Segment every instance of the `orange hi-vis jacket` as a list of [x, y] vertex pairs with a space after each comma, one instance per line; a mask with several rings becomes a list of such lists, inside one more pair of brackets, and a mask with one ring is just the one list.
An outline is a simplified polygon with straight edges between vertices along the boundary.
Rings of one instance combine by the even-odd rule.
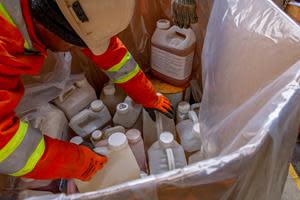
[[[70, 143], [57, 140], [48, 137], [36, 130], [30, 127], [27, 123], [20, 121], [15, 114], [14, 110], [20, 101], [24, 93], [24, 87], [20, 78], [21, 75], [37, 75], [41, 69], [47, 55], [45, 46], [40, 42], [35, 34], [29, 8], [28, 0], [2, 0], [0, 3], [0, 22], [1, 26], [0, 31], [0, 173], [15, 176], [22, 176], [30, 178], [43, 179], [72, 178], [82, 170], [82, 163], [78, 163], [82, 155], [78, 146]], [[157, 99], [156, 93], [151, 84], [126, 48], [118, 38], [114, 36], [111, 40], [109, 48], [103, 55], [95, 56], [87, 48], [82, 51], [95, 62], [101, 69], [105, 71], [112, 81], [122, 88], [138, 103], [142, 104], [146, 107], [154, 103]]]

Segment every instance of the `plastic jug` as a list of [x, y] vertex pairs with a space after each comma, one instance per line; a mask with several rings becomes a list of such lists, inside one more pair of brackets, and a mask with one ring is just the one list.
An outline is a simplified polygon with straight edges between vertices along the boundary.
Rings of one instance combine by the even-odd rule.
[[110, 83], [104, 87], [100, 96], [100, 98], [108, 108], [112, 116], [114, 115], [116, 111], [116, 107], [118, 104], [123, 102], [127, 95], [118, 88], [116, 88], [114, 84]]
[[128, 129], [132, 128], [141, 129], [142, 124], [140, 114], [141, 116], [142, 106], [138, 104], [135, 104], [131, 98], [127, 96], [124, 102], [117, 105], [117, 110], [115, 114], [113, 119], [113, 123], [116, 125], [120, 125]]
[[157, 27], [152, 37], [151, 58], [151, 66], [152, 74], [161, 79], [174, 85], [186, 85], [189, 81], [191, 76], [193, 63], [194, 54], [196, 43], [196, 37], [194, 31], [191, 29], [182, 29], [177, 26], [170, 27], [170, 21], [163, 19], [157, 22]]
[[153, 121], [150, 117], [147, 111], [143, 109], [143, 135], [146, 152], [149, 149], [152, 144], [158, 140], [159, 140], [159, 137], [162, 132], [169, 132], [173, 134], [175, 139], [176, 137], [176, 129], [174, 120], [170, 119], [164, 115], [158, 112], [155, 112], [156, 118], [156, 122]]
[[176, 122], [178, 123], [189, 118], [189, 112], [191, 107], [189, 103], [187, 102], [180, 102], [178, 105], [177, 109], [176, 118]]
[[95, 145], [103, 139], [103, 135], [102, 131], [98, 130], [94, 131], [91, 135], [90, 140], [91, 141], [93, 145]]
[[94, 88], [90, 85], [86, 79], [82, 79], [84, 80], [78, 81], [71, 87], [67, 90], [64, 91], [58, 98], [54, 100], [54, 104], [59, 108], [64, 111], [64, 112], [69, 120], [70, 119], [78, 113], [87, 107], [88, 107], [91, 102], [97, 99], [97, 97]]
[[135, 129], [131, 129], [126, 132], [126, 136], [128, 140], [129, 144], [130, 147], [135, 157], [140, 168], [143, 172], [148, 172], [148, 169], [146, 157], [144, 146], [144, 144], [141, 133], [139, 130]]
[[185, 151], [190, 153], [191, 152], [197, 151], [201, 149], [201, 143], [202, 145], [201, 139], [200, 126], [198, 118], [195, 112], [193, 111], [189, 111], [189, 119], [183, 121], [178, 124], [177, 123], [176, 129], [182, 144], [183, 148]]
[[172, 170], [185, 167], [187, 163], [184, 151], [182, 147], [175, 141], [173, 134], [172, 134], [168, 132], [165, 132], [160, 135], [160, 137], [159, 141], [155, 142], [148, 151], [150, 174], [158, 174]]
[[78, 189], [81, 193], [95, 191], [104, 188], [119, 184], [132, 180], [138, 179], [140, 176], [140, 170], [136, 160], [128, 144], [127, 138], [126, 138], [125, 134], [121, 133], [116, 133], [109, 137], [108, 144], [109, 142], [108, 151], [108, 162], [104, 166], [102, 170], [98, 171], [96, 175], [92, 179], [92, 180], [88, 182], [84, 182], [77, 180], [75, 180]]
[[75, 132], [77, 134], [83, 137], [85, 137], [90, 134], [94, 131], [102, 128], [106, 125], [110, 123], [111, 119], [111, 117], [110, 113], [107, 108], [100, 99], [92, 102], [89, 109], [86, 109], [82, 111], [73, 117], [70, 121], [69, 125]]

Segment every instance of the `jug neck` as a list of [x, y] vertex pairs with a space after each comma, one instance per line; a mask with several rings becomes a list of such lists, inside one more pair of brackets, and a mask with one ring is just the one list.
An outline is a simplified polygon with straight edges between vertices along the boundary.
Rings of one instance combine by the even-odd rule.
[[117, 105], [117, 112], [120, 114], [127, 114], [129, 111], [129, 105], [126, 103], [121, 103]]
[[125, 135], [126, 134], [120, 133], [115, 133], [111, 135], [108, 140], [108, 146], [111, 151], [119, 151], [125, 149], [127, 146], [128, 148], [128, 141]]
[[99, 112], [105, 107], [104, 103], [100, 100], [96, 100], [92, 102], [91, 105], [91, 110], [95, 112]]
[[174, 143], [175, 139], [174, 141], [174, 137], [172, 133], [168, 132], [165, 132], [161, 133], [159, 141], [159, 143], [161, 147], [166, 149], [167, 148], [171, 148]]

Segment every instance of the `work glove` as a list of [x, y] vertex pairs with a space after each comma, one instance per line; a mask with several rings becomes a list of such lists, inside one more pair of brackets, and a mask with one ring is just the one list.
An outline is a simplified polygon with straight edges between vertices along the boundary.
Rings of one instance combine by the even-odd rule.
[[174, 119], [175, 114], [174, 113], [174, 109], [170, 102], [166, 97], [161, 94], [157, 94], [158, 98], [156, 102], [155, 102], [151, 105], [144, 106], [146, 111], [150, 114], [149, 115], [153, 121], [156, 121], [156, 116], [155, 111], [157, 111], [163, 114], [169, 118], [172, 119]]
[[180, 27], [181, 28], [189, 28], [191, 24], [193, 24], [197, 22], [198, 20], [196, 9], [196, 0], [173, 0], [172, 5], [172, 16], [174, 23]]

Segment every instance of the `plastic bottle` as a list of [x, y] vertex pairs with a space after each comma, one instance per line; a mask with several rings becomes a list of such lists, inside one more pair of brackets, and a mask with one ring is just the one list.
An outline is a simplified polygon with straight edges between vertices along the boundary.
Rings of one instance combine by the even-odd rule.
[[138, 104], [135, 104], [131, 98], [129, 97], [127, 97], [124, 102], [117, 105], [117, 110], [115, 114], [113, 119], [113, 123], [116, 125], [120, 125], [128, 129], [133, 128], [141, 129], [142, 123], [141, 125], [141, 120], [140, 115], [142, 110], [142, 106]]
[[184, 101], [182, 102], [181, 102], [178, 104], [176, 116], [176, 122], [178, 123], [189, 118], [188, 114], [190, 110], [191, 107], [189, 103]]
[[194, 54], [196, 43], [196, 37], [194, 31], [191, 29], [182, 29], [177, 26], [170, 27], [170, 21], [162, 19], [157, 22], [157, 28], [152, 37], [151, 60], [151, 68], [153, 75], [161, 79], [174, 85], [185, 85], [188, 83], [191, 76]]
[[145, 172], [148, 172], [148, 168], [147, 163], [145, 151], [144, 144], [141, 133], [139, 130], [135, 129], [131, 129], [126, 132], [126, 136], [128, 140], [129, 144], [130, 147], [134, 155], [141, 170]]
[[67, 90], [64, 91], [58, 98], [54, 100], [54, 104], [63, 111], [66, 115], [68, 119], [70, 119], [85, 108], [88, 107], [91, 102], [97, 99], [97, 97], [94, 88], [90, 85], [86, 79], [82, 79], [84, 80], [78, 81], [72, 86], [72, 87]]
[[90, 134], [94, 131], [102, 128], [106, 125], [111, 121], [111, 116], [107, 108], [100, 99], [92, 102], [90, 108], [82, 111], [73, 117], [70, 121], [69, 125], [76, 133], [77, 134], [83, 137], [84, 137]]
[[125, 93], [118, 90], [116, 88], [114, 84], [109, 84], [104, 87], [102, 92], [100, 98], [108, 108], [112, 116], [114, 115], [116, 111], [116, 107], [119, 103], [123, 102], [126, 97]]
[[182, 147], [175, 141], [173, 134], [172, 134], [168, 132], [165, 132], [160, 135], [160, 137], [159, 141], [155, 142], [148, 151], [150, 174], [158, 174], [172, 170], [185, 167], [187, 163], [184, 151]]
[[98, 171], [96, 175], [92, 179], [92, 180], [88, 182], [83, 182], [75, 179], [78, 189], [81, 193], [95, 191], [104, 188], [123, 183], [132, 180], [138, 179], [140, 176], [140, 170], [135, 158], [128, 144], [127, 138], [126, 138], [125, 134], [121, 133], [116, 133], [109, 137], [108, 156], [108, 162], [104, 166], [102, 170]]
[[93, 145], [95, 145], [103, 139], [103, 135], [102, 131], [98, 130], [94, 131], [91, 135], [90, 140], [91, 141]]
[[198, 118], [195, 112], [193, 111], [189, 111], [189, 119], [183, 121], [178, 124], [177, 123], [176, 129], [181, 141], [182, 146], [185, 151], [190, 153], [193, 152], [200, 150], [202, 144], [201, 139], [200, 126]]

